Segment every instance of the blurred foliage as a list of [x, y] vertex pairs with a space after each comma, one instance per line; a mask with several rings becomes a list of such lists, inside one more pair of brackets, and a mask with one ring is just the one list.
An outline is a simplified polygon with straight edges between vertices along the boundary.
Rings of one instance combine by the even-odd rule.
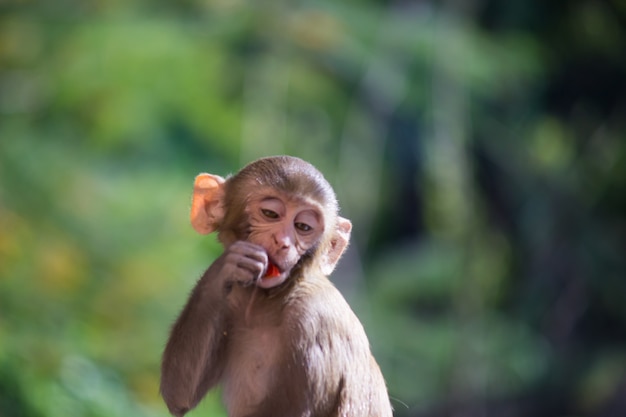
[[[197, 278], [221, 250], [214, 237], [198, 237], [187, 224], [191, 180], [200, 170], [225, 175], [257, 157], [283, 152], [303, 157], [319, 167], [336, 187], [344, 214], [354, 222], [353, 245], [333, 278], [363, 321], [388, 383], [397, 416], [616, 416], [626, 414], [626, 257], [626, 118], [626, 7], [619, 0], [438, 2], [185, 0], [179, 1], [0, 2], [0, 416], [164, 416], [168, 414], [158, 394], [159, 362], [168, 329]], [[215, 391], [190, 415], [224, 415]]]

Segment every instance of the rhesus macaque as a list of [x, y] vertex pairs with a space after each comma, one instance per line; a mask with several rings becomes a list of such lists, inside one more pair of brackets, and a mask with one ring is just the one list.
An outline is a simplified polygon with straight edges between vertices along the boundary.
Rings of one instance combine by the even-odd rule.
[[256, 160], [228, 179], [215, 175], [201, 174], [195, 179], [190, 222], [198, 232], [204, 234], [216, 231], [225, 251], [206, 271], [193, 290], [186, 305], [172, 328], [162, 360], [161, 393], [171, 413], [180, 417], [196, 406], [210, 388], [221, 383], [226, 409], [230, 417], [382, 417], [391, 416], [392, 412], [383, 377], [371, 353], [363, 327], [339, 292], [328, 279], [349, 241], [351, 223], [338, 215], [338, 204], [332, 188], [319, 171], [308, 163], [295, 157], [281, 156]]

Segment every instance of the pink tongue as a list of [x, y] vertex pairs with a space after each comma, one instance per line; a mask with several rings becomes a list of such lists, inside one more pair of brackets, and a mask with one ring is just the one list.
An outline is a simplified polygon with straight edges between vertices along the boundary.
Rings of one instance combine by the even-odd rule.
[[263, 278], [265, 278], [276, 277], [280, 275], [280, 271], [277, 266], [272, 263], [269, 263], [268, 266], [267, 270]]

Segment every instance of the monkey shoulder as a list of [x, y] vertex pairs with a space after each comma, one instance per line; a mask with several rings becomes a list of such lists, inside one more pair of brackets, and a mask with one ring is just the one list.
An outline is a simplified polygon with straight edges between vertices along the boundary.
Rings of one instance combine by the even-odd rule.
[[368, 339], [361, 323], [339, 291], [325, 278], [321, 280], [312, 280], [301, 284], [300, 294], [296, 291], [289, 307], [293, 310], [286, 313], [286, 317], [291, 321], [290, 327], [299, 329], [292, 333], [291, 348], [297, 363], [306, 364], [303, 370], [312, 393], [324, 386], [323, 392], [336, 392], [340, 399], [336, 413], [326, 413], [330, 415], [391, 416], [389, 403], [382, 374], [371, 353]]
[[287, 304], [285, 318], [290, 322], [289, 327], [294, 328], [303, 342], [322, 344], [327, 344], [330, 350], [334, 347], [343, 349], [343, 345], [353, 345], [369, 355], [369, 344], [363, 326], [339, 290], [325, 277], [316, 277], [300, 283]]

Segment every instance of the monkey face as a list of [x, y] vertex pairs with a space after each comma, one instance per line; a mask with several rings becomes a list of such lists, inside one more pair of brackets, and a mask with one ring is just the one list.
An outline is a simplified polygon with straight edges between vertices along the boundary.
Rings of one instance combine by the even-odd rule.
[[266, 261], [264, 276], [258, 281], [258, 285], [268, 288], [281, 284], [289, 277], [297, 264], [307, 269], [314, 269], [328, 277], [348, 244], [351, 230], [351, 221], [339, 216], [336, 197], [331, 187], [320, 172], [306, 162], [295, 157], [280, 156], [259, 159], [248, 165], [232, 177], [225, 179], [218, 175], [203, 173], [195, 178], [190, 220], [195, 230], [202, 234], [218, 231], [218, 239], [226, 248], [238, 241], [248, 241], [256, 245]]
[[267, 289], [281, 284], [288, 278], [292, 269], [298, 262], [303, 255], [317, 244], [324, 232], [324, 223], [323, 212], [317, 203], [303, 199], [292, 199], [275, 192], [265, 192], [251, 198], [246, 208], [249, 220], [249, 234], [247, 240], [264, 248], [268, 257], [268, 273], [256, 284]]

